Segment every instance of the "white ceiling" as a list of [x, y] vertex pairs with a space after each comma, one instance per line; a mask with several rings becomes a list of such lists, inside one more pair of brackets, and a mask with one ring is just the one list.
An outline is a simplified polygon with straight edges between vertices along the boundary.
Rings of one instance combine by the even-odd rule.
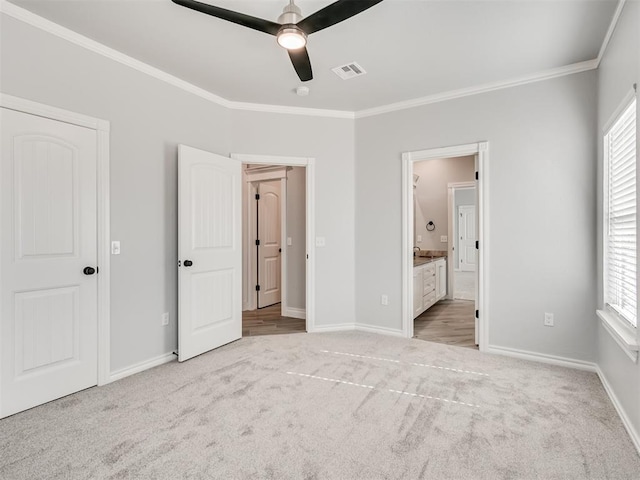
[[[275, 37], [181, 7], [167, 0], [12, 0], [12, 3], [229, 100], [265, 104], [356, 111], [474, 86], [511, 79], [596, 58], [613, 16], [618, 0], [477, 0], [473, 1], [387, 0], [344, 22], [311, 35], [308, 46], [315, 78], [306, 84], [311, 90], [309, 97], [298, 97], [293, 91], [301, 84], [284, 50], [276, 44]], [[288, 0], [205, 0], [215, 5], [275, 21]], [[344, 81], [334, 74], [332, 68], [355, 60], [366, 69], [367, 75]], [[297, 0], [304, 17], [329, 4], [332, 0]]]

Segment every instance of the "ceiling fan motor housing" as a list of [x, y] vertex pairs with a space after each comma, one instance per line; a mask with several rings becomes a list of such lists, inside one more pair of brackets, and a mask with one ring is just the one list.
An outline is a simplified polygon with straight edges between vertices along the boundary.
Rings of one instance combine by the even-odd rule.
[[302, 18], [302, 16], [300, 8], [292, 2], [284, 7], [283, 12], [276, 21], [284, 26], [294, 25], [299, 22]]

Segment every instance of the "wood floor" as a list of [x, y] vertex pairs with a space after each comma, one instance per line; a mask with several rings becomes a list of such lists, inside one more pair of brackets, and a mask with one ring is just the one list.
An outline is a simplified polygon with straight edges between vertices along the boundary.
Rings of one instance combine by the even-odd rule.
[[477, 349], [475, 342], [475, 306], [474, 301], [462, 300], [441, 300], [414, 320], [414, 337], [425, 340], [457, 346]]
[[271, 306], [256, 310], [243, 312], [242, 329], [242, 336], [254, 336], [280, 334], [295, 333], [306, 332], [306, 320], [281, 316], [281, 304], [279, 303]]

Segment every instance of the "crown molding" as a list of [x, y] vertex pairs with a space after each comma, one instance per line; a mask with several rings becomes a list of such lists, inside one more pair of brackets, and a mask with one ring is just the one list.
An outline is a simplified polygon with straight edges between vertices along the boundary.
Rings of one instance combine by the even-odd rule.
[[455, 90], [367, 109], [356, 111], [336, 110], [286, 106], [231, 101], [98, 42], [67, 28], [33, 13], [6, 0], [0, 0], [0, 12], [34, 27], [59, 37], [93, 52], [115, 61], [223, 107], [233, 110], [346, 119], [358, 119], [455, 99], [546, 80], [596, 69], [602, 57], [620, 16], [625, 0], [620, 0], [617, 7], [599, 53], [598, 58], [511, 79]]
[[603, 40], [602, 44], [597, 57], [597, 68], [599, 65], [603, 58], [609, 43], [613, 35], [616, 28], [623, 9], [626, 2], [626, 0], [619, 0], [608, 29]]
[[339, 110], [320, 109], [316, 108], [296, 107], [274, 105], [239, 102], [230, 102], [230, 109], [257, 112], [275, 113], [321, 117], [352, 119], [356, 118], [356, 112]]
[[421, 106], [465, 97], [489, 92], [542, 81], [586, 71], [592, 70], [597, 68], [597, 59], [586, 61], [510, 79], [436, 94], [432, 95], [358, 111], [355, 116], [357, 119]]

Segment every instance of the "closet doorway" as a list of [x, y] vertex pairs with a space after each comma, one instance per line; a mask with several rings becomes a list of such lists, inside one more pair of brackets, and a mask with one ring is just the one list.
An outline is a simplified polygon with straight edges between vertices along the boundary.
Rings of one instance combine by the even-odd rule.
[[304, 332], [308, 331], [307, 312], [307, 301], [308, 255], [307, 248], [308, 214], [308, 167], [304, 165], [290, 165], [278, 163], [254, 163], [246, 162], [243, 166], [243, 323], [242, 335], [247, 336]]

